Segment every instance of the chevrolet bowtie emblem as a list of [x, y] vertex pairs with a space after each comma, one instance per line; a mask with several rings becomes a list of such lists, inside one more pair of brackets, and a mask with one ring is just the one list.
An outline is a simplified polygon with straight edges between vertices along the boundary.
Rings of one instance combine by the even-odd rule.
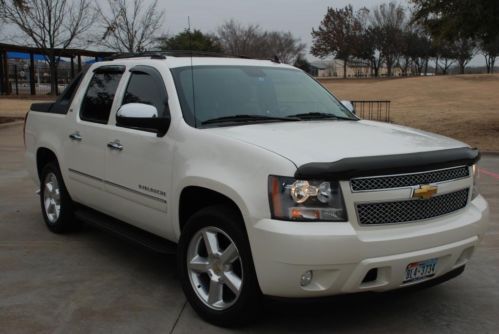
[[438, 188], [437, 186], [429, 185], [422, 185], [418, 188], [414, 190], [412, 198], [428, 199], [432, 198], [436, 193], [437, 195]]

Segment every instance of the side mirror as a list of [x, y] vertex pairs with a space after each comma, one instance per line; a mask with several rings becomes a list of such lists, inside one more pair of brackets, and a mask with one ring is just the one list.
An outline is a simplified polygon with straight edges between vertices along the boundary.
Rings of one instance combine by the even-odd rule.
[[355, 108], [351, 101], [346, 100], [342, 100], [341, 102], [348, 110], [354, 114], [356, 114]]
[[164, 136], [169, 128], [171, 119], [168, 117], [158, 117], [158, 112], [155, 106], [139, 103], [130, 103], [121, 106], [116, 115], [116, 125], [118, 126], [157, 133], [158, 138]]

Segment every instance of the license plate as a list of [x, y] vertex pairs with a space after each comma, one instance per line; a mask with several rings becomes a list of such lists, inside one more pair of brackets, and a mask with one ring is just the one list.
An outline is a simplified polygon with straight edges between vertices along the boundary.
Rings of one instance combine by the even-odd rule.
[[411, 263], [407, 266], [405, 276], [403, 283], [415, 282], [423, 279], [432, 277], [435, 275], [438, 259], [437, 258]]

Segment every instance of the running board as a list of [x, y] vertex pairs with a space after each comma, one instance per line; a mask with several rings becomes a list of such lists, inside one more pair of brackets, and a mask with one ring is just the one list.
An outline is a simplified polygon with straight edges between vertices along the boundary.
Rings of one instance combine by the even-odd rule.
[[79, 220], [105, 231], [114, 234], [121, 239], [126, 241], [133, 242], [152, 251], [163, 254], [175, 254], [176, 252], [177, 245], [174, 243], [158, 236], [99, 212], [86, 207], [80, 207], [75, 212], [75, 217]]

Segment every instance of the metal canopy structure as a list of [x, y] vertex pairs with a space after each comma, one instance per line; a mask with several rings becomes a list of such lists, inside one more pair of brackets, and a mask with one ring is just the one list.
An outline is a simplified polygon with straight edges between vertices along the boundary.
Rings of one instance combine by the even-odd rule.
[[[36, 95], [35, 74], [35, 60], [39, 61], [48, 56], [46, 50], [39, 48], [0, 43], [0, 94], [7, 95], [12, 93], [12, 88], [9, 79], [9, 72], [8, 59], [12, 59], [12, 58], [29, 60], [29, 75], [30, 95]], [[102, 52], [78, 49], [54, 49], [54, 57], [70, 58], [71, 74], [72, 79], [78, 72], [82, 71], [82, 57], [89, 57], [94, 58], [96, 62], [113, 54], [110, 52]], [[57, 80], [57, 78], [51, 78], [51, 80]]]

